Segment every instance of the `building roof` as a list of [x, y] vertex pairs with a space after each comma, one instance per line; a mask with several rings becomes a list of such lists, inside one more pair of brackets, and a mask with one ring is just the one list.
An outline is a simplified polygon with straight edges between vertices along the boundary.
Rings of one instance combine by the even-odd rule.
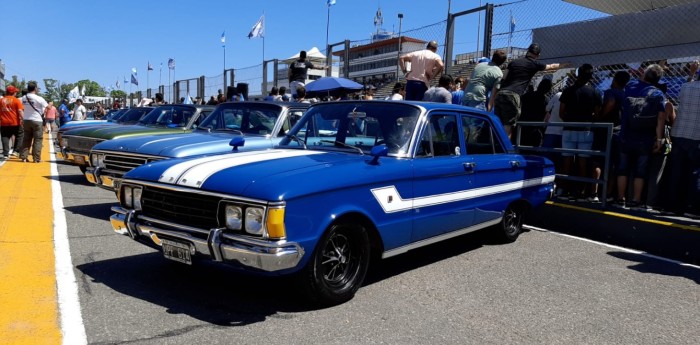
[[612, 15], [617, 15], [629, 13], [645, 11], [695, 2], [697, 0], [649, 0], [645, 1], [635, 0], [618, 0], [614, 1], [606, 0], [565, 0], [563, 1]]
[[[387, 46], [398, 45], [398, 41], [399, 37], [395, 37], [389, 39], [373, 42], [369, 44], [357, 46], [350, 48], [349, 51], [350, 53], [359, 51], [372, 50], [381, 47]], [[401, 43], [426, 43], [427, 41], [417, 39], [405, 36], [401, 36]], [[341, 50], [333, 53], [333, 55], [338, 56], [344, 56], [345, 50]]]
[[[307, 51], [307, 56], [306, 61], [314, 63], [326, 63], [326, 55], [322, 54], [317, 47], [313, 47]], [[299, 59], [300, 51], [294, 55], [282, 61], [283, 62], [288, 64], [293, 62]]]

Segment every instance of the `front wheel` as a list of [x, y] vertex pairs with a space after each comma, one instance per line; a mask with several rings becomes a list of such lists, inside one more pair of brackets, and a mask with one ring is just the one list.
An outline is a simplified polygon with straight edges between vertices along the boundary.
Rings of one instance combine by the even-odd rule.
[[510, 243], [515, 241], [522, 232], [522, 227], [524, 212], [524, 207], [520, 207], [517, 205], [509, 205], [505, 211], [499, 227], [499, 237], [505, 242]]
[[329, 305], [339, 304], [350, 300], [363, 283], [369, 264], [370, 252], [369, 237], [367, 231], [363, 226], [357, 224], [341, 223], [332, 226], [324, 235], [319, 242], [315, 251], [302, 276], [304, 280], [304, 289], [310, 299], [320, 304]]

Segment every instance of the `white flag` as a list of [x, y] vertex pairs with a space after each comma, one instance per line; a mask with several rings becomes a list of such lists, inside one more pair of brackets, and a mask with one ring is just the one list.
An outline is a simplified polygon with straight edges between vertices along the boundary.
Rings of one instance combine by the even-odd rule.
[[252, 28], [249, 34], [248, 33], [248, 38], [263, 38], [264, 36], [264, 16], [263, 14], [260, 18]]
[[69, 93], [68, 95], [69, 101], [69, 103], [72, 103], [76, 101], [80, 96], [79, 86], [76, 85]]
[[82, 85], [80, 92], [80, 95], [85, 96], [85, 85]]

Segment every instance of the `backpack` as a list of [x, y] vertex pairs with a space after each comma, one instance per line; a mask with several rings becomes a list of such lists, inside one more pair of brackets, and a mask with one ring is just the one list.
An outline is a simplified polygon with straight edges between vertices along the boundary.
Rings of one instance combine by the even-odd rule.
[[651, 95], [658, 89], [652, 88], [645, 97], [626, 97], [624, 101], [624, 106], [628, 111], [628, 123], [630, 124], [630, 128], [635, 131], [648, 131], [657, 127], [658, 112], [649, 101]]

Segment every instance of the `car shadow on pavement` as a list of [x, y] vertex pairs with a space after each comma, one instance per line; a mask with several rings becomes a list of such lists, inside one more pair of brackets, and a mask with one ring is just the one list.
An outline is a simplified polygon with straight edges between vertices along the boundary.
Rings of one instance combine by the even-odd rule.
[[627, 261], [636, 262], [636, 264], [632, 264], [627, 268], [643, 273], [658, 274], [660, 275], [675, 276], [686, 278], [700, 285], [700, 268], [686, 266], [676, 263], [672, 263], [644, 255], [626, 252], [616, 251], [612, 251], [607, 254], [609, 255]]
[[111, 211], [111, 206], [117, 206], [116, 197], [114, 202], [101, 203], [93, 204], [88, 204], [73, 206], [68, 206], [64, 207], [64, 210], [73, 214], [96, 219], [101, 220], [109, 220], [110, 216], [115, 213]]
[[63, 183], [70, 183], [76, 185], [80, 185], [89, 186], [93, 187], [94, 185], [87, 180], [84, 175], [80, 174], [67, 174], [63, 173], [59, 176], [44, 176], [44, 178], [51, 180], [56, 180]]
[[[374, 260], [371, 265], [366, 279], [364, 285], [369, 285], [401, 274], [421, 267], [430, 265], [440, 261], [472, 251], [485, 246], [498, 245], [502, 244], [495, 235], [495, 229], [491, 227], [483, 229], [420, 248], [412, 250], [406, 253], [391, 258], [380, 260]], [[526, 233], [527, 229], [522, 231]]]
[[[204, 262], [195, 262], [193, 267], [165, 260], [160, 252], [155, 252], [81, 264], [76, 267], [89, 279], [82, 279], [83, 284], [102, 284], [122, 294], [164, 307], [169, 314], [184, 314], [207, 323], [219, 326], [243, 326], [263, 321], [267, 318], [294, 318], [294, 316], [285, 314], [314, 310], [314, 305], [308, 305], [295, 290], [290, 278], [264, 277], [242, 273], [233, 268]], [[83, 289], [96, 290], [88, 287]]]

